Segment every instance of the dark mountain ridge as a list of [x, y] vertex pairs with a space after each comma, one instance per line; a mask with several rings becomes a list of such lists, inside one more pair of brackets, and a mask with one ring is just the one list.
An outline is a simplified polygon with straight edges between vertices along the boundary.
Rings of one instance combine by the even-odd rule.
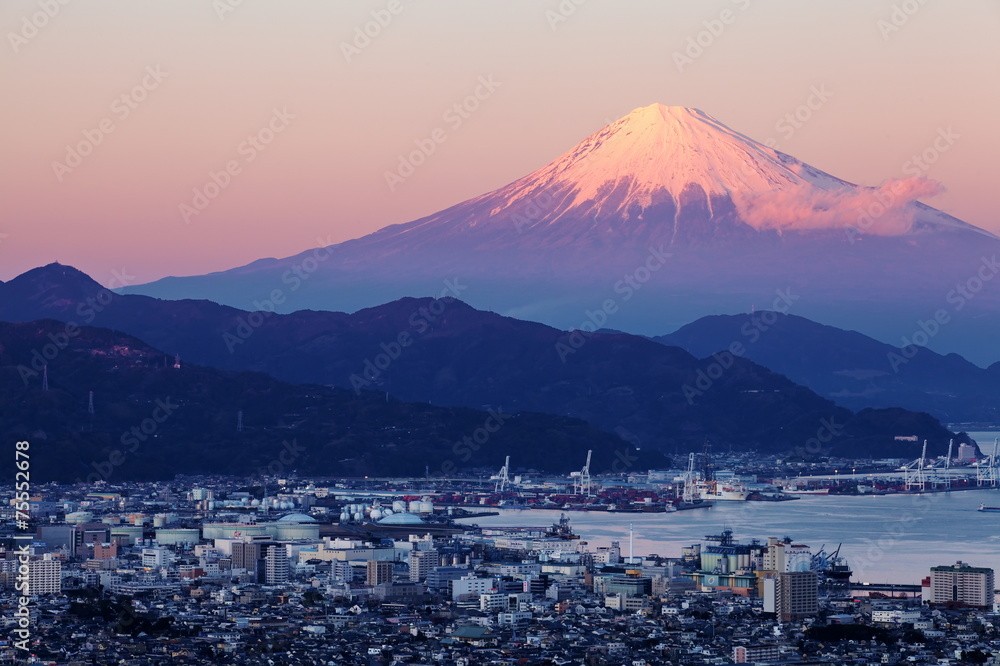
[[836, 423], [839, 431], [827, 444], [845, 455], [911, 455], [907, 447], [884, 434], [916, 434], [931, 440], [932, 451], [946, 448], [949, 433], [931, 417], [886, 409], [863, 418], [748, 360], [724, 355], [699, 359], [680, 349], [634, 336], [573, 333], [476, 310], [453, 297], [404, 299], [352, 314], [304, 311], [283, 315], [264, 312], [250, 313], [204, 301], [163, 301], [143, 296], [111, 294], [76, 270], [56, 265], [33, 270], [0, 287], [0, 319], [52, 317], [122, 330], [187, 361], [226, 369], [264, 372], [287, 382], [331, 385], [359, 392], [374, 390], [411, 402], [549, 413], [583, 419], [596, 428], [621, 435], [641, 448], [671, 453], [696, 449], [707, 439], [720, 445], [771, 452], [801, 450], [826, 423]]

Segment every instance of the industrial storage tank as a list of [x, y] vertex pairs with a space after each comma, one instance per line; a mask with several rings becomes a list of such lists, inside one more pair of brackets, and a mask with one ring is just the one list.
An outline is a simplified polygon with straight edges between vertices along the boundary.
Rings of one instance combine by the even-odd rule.
[[127, 536], [128, 540], [128, 545], [135, 545], [137, 541], [142, 539], [143, 535], [143, 528], [140, 526], [112, 526], [110, 530], [111, 537], [120, 536]]
[[203, 535], [206, 540], [215, 539], [236, 539], [248, 536], [275, 536], [273, 528], [268, 525], [262, 524], [220, 523], [205, 523], [202, 529]]
[[418, 505], [418, 513], [433, 513], [434, 508], [432, 502], [426, 501], [421, 501]]
[[172, 529], [159, 529], [155, 531], [155, 539], [162, 545], [197, 544], [200, 540], [200, 530], [193, 528], [174, 528]]
[[374, 508], [370, 510], [369, 516], [372, 521], [378, 521], [382, 516], [381, 510], [377, 508]]
[[409, 502], [409, 513], [420, 513], [420, 501], [414, 500]]
[[400, 513], [406, 511], [406, 503], [400, 500], [392, 501], [392, 511], [396, 513]]

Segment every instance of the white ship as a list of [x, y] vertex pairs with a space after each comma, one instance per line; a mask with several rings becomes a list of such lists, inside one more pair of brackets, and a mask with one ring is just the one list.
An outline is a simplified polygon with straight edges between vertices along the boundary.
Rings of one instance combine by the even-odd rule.
[[751, 491], [741, 483], [737, 482], [705, 481], [701, 479], [697, 479], [692, 482], [687, 483], [685, 487], [685, 499], [689, 501], [701, 500], [712, 501], [744, 501], [748, 499]]
[[697, 485], [699, 496], [705, 500], [730, 501], [746, 501], [751, 492], [742, 484], [737, 482], [702, 481], [698, 481]]
[[680, 479], [683, 483], [683, 501], [688, 504], [703, 501], [746, 501], [751, 493], [743, 484], [735, 480], [720, 481], [716, 480], [706, 481], [695, 469], [695, 453], [690, 453], [688, 470]]
[[786, 494], [793, 495], [829, 495], [829, 488], [806, 488], [786, 487], [781, 490]]

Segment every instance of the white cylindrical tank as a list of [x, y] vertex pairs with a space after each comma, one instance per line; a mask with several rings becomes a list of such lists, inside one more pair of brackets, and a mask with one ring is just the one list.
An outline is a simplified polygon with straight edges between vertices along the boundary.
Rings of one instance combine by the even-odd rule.
[[390, 508], [386, 508], [382, 513], [384, 517], [385, 516], [393, 515], [395, 512]]
[[433, 513], [434, 508], [432, 503], [428, 501], [420, 501], [418, 509], [420, 513]]
[[392, 511], [397, 513], [406, 511], [406, 503], [403, 501], [397, 500], [392, 502]]
[[414, 500], [409, 502], [409, 513], [420, 513], [420, 501]]
[[364, 516], [361, 512], [356, 512], [354, 515], [354, 520], [358, 522], [360, 522], [363, 520]]
[[372, 521], [377, 521], [382, 517], [382, 513], [380, 509], [375, 508], [370, 511], [370, 517]]

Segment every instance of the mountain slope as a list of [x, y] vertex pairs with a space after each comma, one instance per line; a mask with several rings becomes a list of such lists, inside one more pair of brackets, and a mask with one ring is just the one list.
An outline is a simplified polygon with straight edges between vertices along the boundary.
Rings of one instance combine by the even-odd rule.
[[670, 334], [652, 338], [664, 344], [678, 346], [697, 356], [705, 356], [738, 342], [745, 350], [746, 357], [775, 371], [850, 409], [897, 406], [930, 413], [947, 422], [997, 422], [1000, 418], [1000, 366], [993, 370], [983, 370], [955, 354], [942, 356], [929, 349], [916, 347], [903, 349], [882, 343], [856, 332], [818, 324], [799, 316], [759, 311], [753, 314], [718, 315], [702, 318]]
[[997, 361], [993, 333], [1000, 325], [1000, 289], [991, 282], [965, 295], [959, 290], [983, 270], [995, 276], [1000, 239], [919, 202], [941, 190], [940, 185], [919, 177], [889, 179], [877, 187], [856, 186], [748, 138], [700, 111], [654, 104], [634, 111], [583, 140], [553, 162], [512, 183], [416, 221], [387, 227], [364, 237], [282, 259], [263, 259], [239, 268], [203, 276], [168, 278], [125, 291], [169, 298], [204, 298], [246, 309], [278, 290], [280, 313], [305, 308], [352, 311], [408, 296], [438, 295], [454, 279], [469, 287], [460, 296], [475, 306], [564, 328], [580, 326], [582, 314], [612, 298], [617, 306], [611, 327], [652, 336], [720, 311], [742, 311], [792, 285], [801, 296], [796, 313], [891, 341], [913, 333], [913, 323], [940, 307], [952, 309], [962, 324], [946, 327], [929, 343], [933, 349], [959, 352], [982, 366]]
[[[67, 334], [66, 324], [50, 320], [19, 324], [0, 323], [0, 426], [9, 439], [31, 442], [31, 480], [83, 481], [172, 478], [176, 474], [284, 474], [356, 476], [370, 474], [424, 476], [426, 465], [439, 476], [464, 468], [498, 468], [509, 454], [515, 466], [555, 472], [569, 472], [593, 448], [595, 468], [607, 471], [619, 455], [637, 456], [647, 464], [664, 464], [653, 452], [636, 454], [630, 445], [577, 420], [541, 414], [507, 412], [499, 415], [499, 425], [475, 451], [455, 445], [485, 426], [495, 412], [402, 403], [369, 393], [360, 395], [327, 387], [290, 385], [258, 373], [231, 373], [185, 363], [174, 369], [173, 358], [131, 337], [103, 329], [84, 327]], [[43, 391], [34, 352], [47, 355], [50, 390]], [[87, 412], [89, 390], [94, 392], [94, 415]], [[236, 431], [237, 413], [243, 411], [244, 431]], [[62, 346], [58, 353], [47, 352], [48, 345]]]
[[[476, 310], [455, 299], [404, 299], [352, 314], [304, 311], [286, 315], [241, 312], [205, 301], [162, 301], [142, 296], [113, 296], [94, 318], [96, 324], [144, 337], [158, 348], [180, 353], [181, 359], [227, 369], [262, 371], [289, 382], [332, 385], [357, 391], [383, 391], [406, 401], [518, 411], [545, 412], [583, 419], [603, 431], [616, 433], [646, 449], [670, 452], [697, 449], [707, 438], [720, 445], [779, 452], [801, 448], [827, 420], [845, 425], [843, 434], [834, 440], [838, 450], [888, 454], [900, 447], [866, 425], [852, 431], [853, 414], [747, 359], [698, 359], [682, 350], [630, 335], [586, 336]], [[68, 279], [67, 294], [99, 288], [85, 276], [60, 265], [33, 270], [0, 287], [0, 319], [20, 316], [72, 319], [80, 309], [64, 299], [43, 300], [58, 305], [25, 312], [24, 303], [42, 303], [32, 289], [48, 290], [55, 279]], [[932, 438], [934, 447], [945, 445], [949, 434], [930, 417], [885, 412], [882, 426], [893, 425]]]

